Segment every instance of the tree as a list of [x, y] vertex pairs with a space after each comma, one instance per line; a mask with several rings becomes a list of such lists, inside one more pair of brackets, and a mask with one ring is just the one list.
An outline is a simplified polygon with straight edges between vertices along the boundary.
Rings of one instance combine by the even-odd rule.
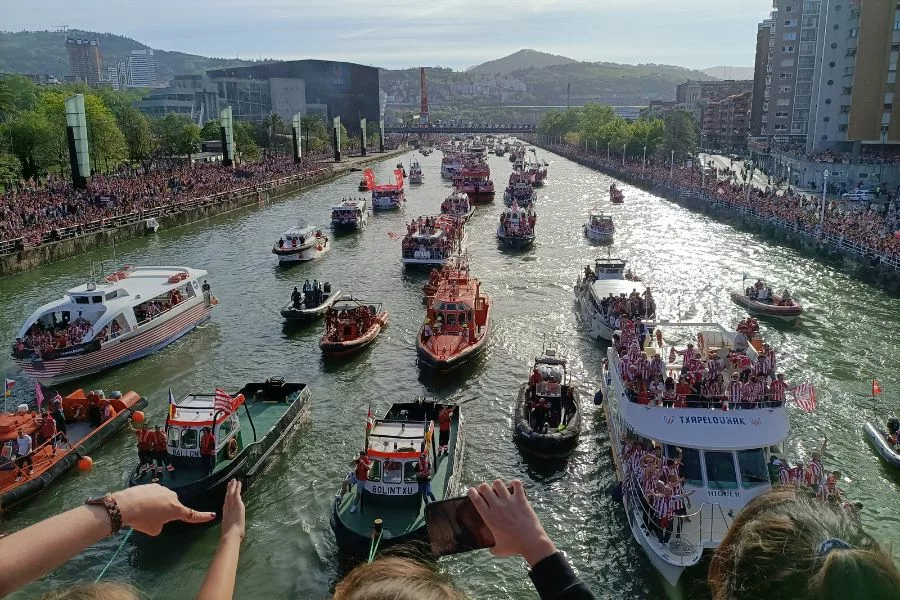
[[0, 151], [0, 188], [4, 188], [14, 186], [22, 171], [22, 165], [18, 158], [14, 155], [4, 151]]
[[236, 151], [243, 161], [252, 162], [259, 160], [260, 156], [260, 149], [254, 140], [253, 131], [253, 125], [246, 121], [235, 121], [233, 133]]
[[84, 96], [89, 145], [89, 150], [94, 166], [94, 170], [99, 171], [101, 164], [108, 171], [111, 163], [114, 168], [126, 157], [126, 140], [116, 121], [112, 112], [98, 95], [88, 94]]
[[145, 172], [148, 172], [152, 164], [152, 160], [157, 144], [148, 119], [133, 106], [125, 106], [117, 115], [117, 121], [124, 137], [128, 159], [133, 162], [138, 162], [143, 164]]
[[675, 151], [675, 160], [683, 160], [695, 154], [698, 148], [699, 132], [697, 121], [687, 111], [676, 110], [668, 113], [664, 120], [664, 141], [663, 146], [667, 154]]
[[280, 131], [284, 126], [284, 121], [281, 116], [274, 112], [273, 112], [263, 119], [263, 125], [266, 127], [268, 136], [267, 141], [267, 151], [271, 151], [274, 149], [277, 155], [277, 149], [275, 146], [276, 137]]
[[187, 155], [190, 164], [192, 161], [192, 155], [199, 150], [201, 139], [201, 129], [195, 122], [189, 122], [180, 130], [177, 140], [177, 149], [179, 154]]
[[205, 123], [201, 130], [201, 136], [203, 140], [219, 140], [221, 136], [221, 126], [219, 120], [210, 120]]
[[4, 141], [9, 140], [10, 151], [20, 162], [22, 175], [25, 179], [36, 178], [46, 173], [50, 167], [60, 165], [59, 158], [54, 148], [53, 129], [42, 111], [34, 110], [26, 110], [16, 114], [14, 118], [3, 126], [2, 136]]
[[308, 139], [308, 144], [307, 148], [314, 150], [318, 150], [329, 143], [330, 135], [322, 118], [312, 115], [308, 115], [301, 118], [301, 134]]

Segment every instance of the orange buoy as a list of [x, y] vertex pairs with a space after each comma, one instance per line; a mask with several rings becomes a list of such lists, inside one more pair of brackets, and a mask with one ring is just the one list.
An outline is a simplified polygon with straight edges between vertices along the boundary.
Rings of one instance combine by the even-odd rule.
[[132, 415], [132, 419], [135, 423], [139, 424], [143, 423], [145, 419], [145, 414], [141, 411], [134, 411]]
[[86, 472], [91, 470], [93, 465], [93, 461], [91, 457], [87, 456], [82, 456], [84, 457], [80, 458], [77, 464], [79, 471]]

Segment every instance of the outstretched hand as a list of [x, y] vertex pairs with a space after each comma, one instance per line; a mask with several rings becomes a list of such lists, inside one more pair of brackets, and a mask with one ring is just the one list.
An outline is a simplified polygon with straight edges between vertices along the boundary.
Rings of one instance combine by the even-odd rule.
[[122, 516], [122, 524], [143, 533], [153, 536], [159, 535], [164, 525], [173, 521], [181, 521], [192, 524], [208, 522], [215, 518], [216, 514], [212, 512], [199, 512], [184, 506], [179, 500], [175, 492], [158, 484], [148, 484], [128, 488], [112, 494], [116, 501]]
[[232, 535], [236, 536], [241, 543], [244, 540], [245, 534], [245, 508], [241, 496], [242, 483], [238, 479], [233, 479], [228, 482], [226, 494], [223, 507], [223, 514], [221, 528], [221, 537], [224, 539]]
[[531, 567], [556, 552], [556, 548], [546, 533], [532, 507], [526, 497], [521, 481], [513, 480], [510, 485], [512, 494], [503, 481], [498, 479], [491, 486], [486, 482], [468, 490], [468, 496], [494, 537], [495, 544], [491, 549], [492, 554], [501, 557], [518, 554], [523, 556]]

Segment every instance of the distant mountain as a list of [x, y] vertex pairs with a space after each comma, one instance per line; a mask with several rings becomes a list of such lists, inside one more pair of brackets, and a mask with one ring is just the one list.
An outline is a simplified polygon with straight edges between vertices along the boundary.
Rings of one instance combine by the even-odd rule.
[[522, 49], [510, 55], [469, 68], [466, 72], [488, 75], [498, 74], [505, 75], [515, 71], [531, 68], [540, 68], [579, 62], [570, 58], [529, 49]]
[[754, 67], [715, 66], [701, 71], [713, 78], [723, 80], [727, 79], [736, 80], [752, 80], [754, 76]]
[[[145, 49], [149, 47], [132, 39], [112, 34], [73, 30], [66, 32], [37, 31], [29, 32], [10, 32], [0, 31], [0, 72], [11, 72], [35, 74], [52, 74], [60, 79], [69, 74], [68, 59], [65, 47], [65, 38], [70, 37], [95, 38], [99, 40], [101, 59], [101, 75], [105, 77], [107, 67], [115, 65], [133, 50]], [[158, 83], [164, 84], [177, 74], [198, 74], [210, 69], [249, 64], [256, 62], [234, 59], [212, 58], [178, 52], [154, 49]]]

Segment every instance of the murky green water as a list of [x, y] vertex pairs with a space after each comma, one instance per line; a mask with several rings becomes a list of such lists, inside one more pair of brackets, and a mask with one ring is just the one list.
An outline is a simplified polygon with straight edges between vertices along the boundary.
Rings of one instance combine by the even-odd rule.
[[[811, 260], [625, 185], [626, 204], [614, 207], [605, 200], [610, 178], [550, 154], [549, 184], [539, 191], [538, 241], [532, 250], [517, 254], [498, 249], [494, 235], [502, 203], [479, 207], [469, 225], [471, 269], [495, 300], [495, 328], [489, 350], [474, 366], [445, 378], [422, 376], [415, 364], [414, 338], [422, 317], [421, 288], [426, 274], [406, 273], [399, 262], [399, 242], [388, 238], [415, 215], [435, 213], [450, 187], [439, 179], [440, 152], [420, 160], [427, 183], [409, 190], [406, 212], [376, 214], [365, 232], [338, 238], [334, 250], [318, 261], [287, 270], [279, 269], [269, 249], [279, 233], [301, 217], [327, 226], [331, 205], [355, 192], [359, 173], [266, 207], [248, 210], [117, 246], [118, 264], [182, 264], [209, 269], [213, 292], [221, 301], [210, 324], [155, 355], [80, 384], [87, 388], [133, 389], [150, 398], [149, 419], [163, 419], [167, 392], [211, 391], [215, 385], [232, 389], [270, 374], [309, 383], [315, 390], [311, 424], [296, 435], [246, 496], [248, 532], [241, 554], [236, 598], [324, 598], [340, 569], [328, 518], [329, 502], [343, 474], [347, 458], [361, 442], [368, 403], [383, 411], [392, 399], [425, 395], [477, 399], [468, 403], [468, 451], [463, 480], [469, 484], [496, 477], [521, 477], [549, 533], [600, 597], [662, 598], [667, 592], [632, 539], [617, 505], [608, 496], [613, 474], [608, 442], [600, 417], [589, 418], [577, 452], [566, 462], [543, 464], [523, 458], [512, 443], [514, 396], [544, 340], [552, 340], [572, 359], [574, 378], [591, 393], [598, 379], [602, 351], [579, 330], [573, 309], [572, 283], [583, 266], [602, 251], [583, 238], [580, 227], [589, 208], [597, 204], [614, 215], [618, 231], [612, 253], [626, 258], [651, 286], [664, 317], [714, 318], [732, 326], [744, 315], [727, 297], [746, 271], [789, 285], [808, 310], [801, 325], [763, 325], [763, 337], [776, 346], [781, 367], [791, 383], [809, 378], [816, 384], [821, 408], [812, 415], [792, 409], [791, 451], [806, 458], [825, 433], [831, 441], [825, 465], [840, 468], [852, 479], [843, 486], [864, 505], [863, 522], [883, 539], [893, 538], [900, 518], [899, 480], [861, 440], [861, 424], [871, 416], [868, 379], [876, 373], [885, 390], [880, 415], [898, 399], [898, 301], [847, 276], [839, 267]], [[325, 280], [355, 294], [383, 302], [392, 315], [389, 327], [370, 350], [339, 367], [323, 363], [317, 346], [321, 322], [295, 332], [284, 332], [278, 310], [305, 278]], [[212, 556], [219, 530], [210, 527], [151, 541], [132, 536], [105, 577], [129, 581], [156, 598], [192, 598]], [[92, 473], [69, 475], [1, 524], [5, 531], [16, 529], [83, 501], [86, 496], [120, 487], [134, 458], [131, 438], [122, 434], [95, 454]], [[106, 271], [112, 270], [112, 251], [102, 251], [0, 281], [0, 338], [10, 342], [28, 313], [59, 291], [85, 281], [93, 261], [106, 260]], [[520, 559], [498, 560], [481, 551], [440, 562], [458, 584], [476, 598], [535, 598]], [[30, 598], [54, 586], [95, 578], [111, 558], [120, 540], [105, 540], [18, 596]], [[12, 401], [31, 399], [31, 386], [3, 355], [0, 365], [19, 381]], [[490, 157], [494, 179], [501, 190], [511, 169], [507, 159]], [[684, 597], [703, 597], [702, 571], [696, 571], [684, 583]], [[375, 167], [380, 180], [388, 178], [396, 158]]]

